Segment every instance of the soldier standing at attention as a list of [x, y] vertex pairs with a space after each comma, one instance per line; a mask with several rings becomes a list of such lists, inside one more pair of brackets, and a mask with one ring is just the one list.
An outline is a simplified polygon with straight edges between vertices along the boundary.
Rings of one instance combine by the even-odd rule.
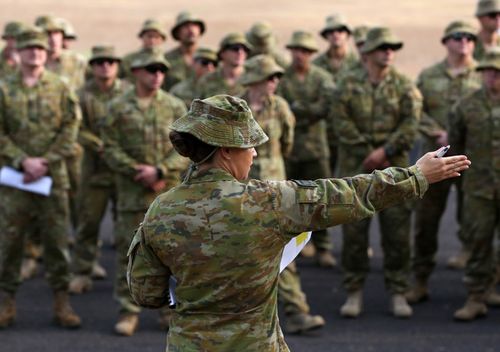
[[21, 31], [24, 25], [20, 22], [10, 22], [5, 25], [3, 33], [1, 38], [5, 41], [5, 45], [0, 54], [0, 78], [10, 73], [14, 72], [17, 68], [19, 64], [19, 56], [16, 49], [16, 37]]
[[193, 67], [194, 75], [176, 84], [170, 89], [170, 93], [184, 101], [188, 108], [193, 100], [198, 96], [198, 83], [201, 77], [209, 73], [214, 72], [218, 64], [218, 59], [217, 52], [208, 48], [198, 48], [194, 55]]
[[[449, 131], [448, 120], [451, 109], [458, 100], [481, 87], [480, 77], [476, 71], [476, 63], [473, 58], [474, 44], [476, 38], [474, 28], [468, 23], [461, 21], [453, 21], [446, 27], [441, 41], [447, 52], [445, 59], [436, 64], [423, 70], [418, 77], [417, 85], [423, 96], [423, 109], [419, 129], [423, 138], [422, 150], [424, 153], [449, 144], [448, 137]], [[409, 303], [416, 303], [428, 298], [428, 280], [436, 264], [435, 257], [437, 252], [439, 223], [445, 209], [449, 191], [454, 182], [457, 187], [457, 217], [459, 225], [461, 224], [461, 213], [462, 195], [458, 181], [449, 180], [430, 186], [423, 199], [418, 202], [416, 208], [415, 237], [413, 259], [413, 269], [415, 277], [415, 286], [405, 295]], [[463, 231], [459, 230], [459, 237], [463, 245], [462, 252], [447, 262], [455, 268], [464, 267], [469, 255], [469, 249], [470, 239], [465, 239]]]
[[17, 47], [20, 57], [20, 70], [4, 78], [0, 84], [0, 148], [1, 158], [4, 163], [24, 173], [24, 182], [32, 182], [44, 176], [50, 176], [54, 182], [49, 197], [47, 197], [11, 188], [0, 186], [0, 197], [2, 201], [0, 208], [0, 302], [0, 327], [6, 327], [14, 321], [16, 316], [15, 294], [20, 284], [20, 268], [24, 250], [25, 234], [30, 222], [36, 221], [43, 230], [41, 240], [44, 250], [44, 260], [47, 272], [47, 279], [54, 293], [54, 319], [60, 326], [73, 328], [79, 327], [81, 322], [70, 305], [67, 292], [69, 280], [67, 234], [69, 216], [68, 205], [68, 191], [69, 185], [65, 159], [70, 155], [77, 136], [80, 114], [77, 99], [72, 90], [56, 75], [45, 69], [48, 46], [46, 33], [35, 27], [25, 28], [17, 38]]
[[246, 38], [252, 47], [252, 49], [249, 54], [249, 58], [258, 55], [263, 54], [272, 56], [278, 65], [282, 67], [287, 67], [289, 64], [288, 60], [286, 60], [284, 56], [279, 53], [277, 49], [277, 41], [276, 37], [273, 32], [272, 28], [270, 24], [266, 22], [257, 22], [252, 25], [249, 31], [245, 33]]
[[173, 39], [179, 42], [179, 46], [165, 54], [165, 58], [171, 65], [170, 73], [166, 78], [164, 84], [164, 88], [167, 92], [177, 83], [193, 77], [194, 73], [193, 69], [194, 55], [198, 47], [199, 40], [205, 31], [205, 23], [200, 19], [188, 12], [184, 11], [177, 16], [175, 25], [170, 32]]
[[[353, 71], [347, 75], [339, 82], [334, 96], [335, 102], [332, 106], [332, 112], [337, 122], [335, 129], [339, 142], [338, 163], [336, 173], [338, 177], [351, 176], [360, 173], [369, 173], [389, 166], [406, 167], [409, 163], [409, 153], [416, 138], [422, 105], [421, 94], [410, 79], [395, 70], [392, 66], [396, 51], [402, 48], [403, 44], [387, 27], [375, 27], [368, 32], [366, 41], [362, 49], [365, 59], [364, 67]], [[384, 273], [385, 285], [391, 294], [390, 307], [391, 313], [398, 318], [409, 318], [413, 313], [404, 296], [408, 288], [408, 278], [410, 266], [410, 227], [411, 207], [409, 203], [382, 210], [379, 215], [384, 256]], [[343, 226], [342, 264], [344, 272], [343, 284], [348, 293], [347, 301], [340, 310], [342, 316], [356, 318], [362, 311], [362, 291], [365, 279], [369, 270], [368, 245], [368, 235], [371, 218]]]
[[[334, 86], [331, 76], [324, 70], [312, 64], [311, 59], [313, 54], [318, 51], [317, 44], [311, 33], [302, 31], [295, 31], [286, 47], [290, 50], [292, 57], [292, 63], [285, 71], [278, 88], [278, 95], [282, 96], [288, 103], [296, 118], [296, 125], [293, 149], [286, 161], [286, 172], [288, 179], [311, 180], [332, 176], [329, 165], [329, 151], [327, 139], [326, 120], [328, 114], [330, 101]], [[317, 261], [320, 266], [327, 267], [332, 267], [337, 263], [331, 253], [332, 244], [325, 229], [313, 233], [312, 242], [317, 250]]]
[[476, 13], [476, 17], [478, 20], [481, 28], [477, 36], [478, 40], [477, 40], [474, 52], [474, 58], [477, 60], [481, 60], [488, 49], [496, 47], [500, 45], [500, 37], [498, 32], [500, 28], [500, 0], [479, 0], [477, 4]]
[[461, 321], [468, 321], [473, 320], [487, 313], [487, 305], [500, 306], [500, 295], [494, 292], [495, 286], [496, 259], [494, 242], [496, 229], [499, 225], [500, 202], [498, 190], [500, 189], [500, 162], [499, 158], [500, 152], [500, 52], [498, 48], [490, 50], [479, 63], [477, 68], [482, 74], [482, 87], [459, 101], [455, 106], [450, 117], [450, 127], [449, 138], [457, 153], [464, 150], [468, 152], [475, 162], [475, 167], [464, 174], [462, 188], [464, 193], [463, 214], [463, 225], [464, 231], [471, 240], [471, 254], [465, 269], [464, 282], [468, 292], [468, 297], [463, 307], [455, 312], [454, 318]]
[[77, 40], [77, 36], [75, 30], [73, 26], [68, 20], [61, 18], [63, 29], [64, 27], [63, 42], [63, 48], [66, 50], [71, 50], [71, 48]]
[[218, 56], [220, 60], [218, 68], [213, 72], [206, 75], [200, 79], [199, 88], [199, 97], [206, 97], [218, 94], [227, 94], [239, 96], [244, 93], [244, 88], [238, 81], [244, 70], [244, 63], [252, 47], [247, 41], [243, 34], [239, 33], [230, 33], [221, 40], [219, 47]]
[[[169, 128], [173, 121], [186, 113], [185, 105], [181, 100], [161, 90], [162, 83], [169, 66], [162, 53], [152, 53], [144, 52], [133, 60], [130, 67], [135, 78], [135, 88], [116, 98], [109, 105], [108, 118], [104, 124], [102, 132], [104, 143], [104, 153], [107, 163], [114, 173], [118, 200], [117, 204], [118, 216], [115, 229], [115, 235], [117, 250], [117, 261], [114, 296], [120, 304], [120, 315], [114, 331], [119, 335], [132, 336], [138, 325], [138, 316], [140, 309], [130, 295], [127, 285], [126, 275], [127, 265], [127, 250], [134, 232], [142, 220], [145, 212], [157, 195], [169, 189], [180, 181], [180, 174], [187, 166], [188, 160], [178, 155], [173, 148], [169, 138]], [[168, 326], [167, 310], [163, 310], [160, 322], [164, 327]]]
[[92, 55], [89, 61], [89, 65], [92, 71], [92, 77], [79, 92], [80, 102], [82, 113], [82, 124], [78, 140], [85, 149], [82, 167], [82, 175], [80, 192], [78, 197], [79, 213], [72, 263], [72, 270], [75, 276], [70, 282], [69, 289], [71, 293], [80, 294], [92, 288], [92, 278], [106, 278], [106, 271], [97, 263], [99, 229], [109, 201], [112, 201], [116, 206], [116, 193], [113, 174], [103, 159], [104, 144], [101, 138], [101, 129], [107, 114], [107, 104], [113, 99], [123, 94], [129, 86], [126, 82], [117, 78], [120, 60], [116, 54], [114, 47], [106, 46], [94, 46], [92, 50]]

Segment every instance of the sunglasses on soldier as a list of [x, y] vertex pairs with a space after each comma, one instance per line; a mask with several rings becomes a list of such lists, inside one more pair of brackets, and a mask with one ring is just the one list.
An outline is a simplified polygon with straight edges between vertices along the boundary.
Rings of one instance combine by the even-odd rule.
[[401, 46], [390, 44], [382, 44], [376, 48], [376, 50], [385, 51], [390, 50], [395, 51], [399, 49], [400, 47]]
[[149, 65], [143, 68], [149, 73], [154, 74], [158, 72], [160, 72], [164, 74], [167, 72], [167, 68], [163, 65], [158, 65], [154, 64], [156, 65]]
[[99, 58], [91, 61], [91, 65], [97, 65], [101, 66], [107, 63], [108, 65], [112, 65], [114, 63], [118, 61], [110, 58]]
[[495, 13], [490, 13], [486, 15], [487, 17], [491, 19], [495, 19], [500, 16], [500, 12], [496, 13], [498, 12], [493, 12]]
[[458, 42], [462, 41], [464, 39], [469, 42], [471, 41], [475, 41], [475, 37], [472, 34], [468, 33], [462, 33], [458, 32], [460, 33], [455, 33], [451, 34], [448, 38]]
[[280, 73], [276, 73], [274, 74], [273, 74], [267, 77], [267, 81], [272, 81], [279, 80], [281, 78], [282, 74]]
[[217, 62], [208, 59], [202, 58], [198, 58], [200, 59], [196, 59], [196, 60], [200, 65], [205, 66], [205, 67], [210, 65], [211, 64], [215, 66], [215, 67], [217, 66]]
[[246, 52], [248, 51], [247, 47], [241, 44], [233, 44], [225, 47], [225, 50], [227, 50], [235, 52], [240, 52], [238, 51], [242, 50]]

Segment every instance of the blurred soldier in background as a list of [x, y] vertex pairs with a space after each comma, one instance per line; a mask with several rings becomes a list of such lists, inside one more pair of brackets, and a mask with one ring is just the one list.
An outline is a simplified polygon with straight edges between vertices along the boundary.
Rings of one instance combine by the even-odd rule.
[[477, 6], [475, 15], [479, 22], [481, 28], [477, 35], [478, 39], [474, 51], [474, 58], [477, 60], [481, 60], [488, 49], [496, 47], [500, 45], [500, 37], [498, 32], [500, 28], [500, 0], [478, 0]]
[[287, 67], [289, 63], [284, 56], [280, 54], [277, 48], [277, 41], [270, 24], [266, 22], [257, 22], [252, 25], [249, 31], [245, 33], [246, 38], [251, 45], [252, 49], [249, 54], [249, 57], [252, 57], [256, 55], [263, 54], [269, 55], [273, 57], [277, 64], [282, 67]]
[[362, 55], [360, 51], [366, 40], [366, 36], [369, 30], [369, 27], [365, 25], [362, 25], [354, 27], [352, 34], [353, 39], [355, 44], [358, 51], [359, 56], [361, 57]]
[[14, 72], [18, 68], [19, 62], [19, 56], [16, 49], [16, 37], [21, 31], [24, 26], [21, 22], [13, 21], [6, 24], [3, 31], [2, 38], [5, 42], [5, 46], [0, 53], [0, 78], [1, 78], [8, 74]]
[[77, 40], [77, 36], [75, 30], [73, 26], [68, 20], [61, 18], [62, 24], [64, 29], [63, 30], [63, 48], [66, 50], [71, 50], [71, 48], [76, 41]]

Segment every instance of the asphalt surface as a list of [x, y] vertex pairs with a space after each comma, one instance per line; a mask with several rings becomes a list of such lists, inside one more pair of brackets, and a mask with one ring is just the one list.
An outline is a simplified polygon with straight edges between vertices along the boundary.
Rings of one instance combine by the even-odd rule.
[[[398, 351], [414, 352], [421, 351], [476, 351], [485, 352], [500, 351], [500, 309], [490, 309], [488, 316], [472, 323], [457, 323], [452, 320], [453, 311], [463, 305], [466, 295], [461, 279], [461, 272], [445, 269], [445, 260], [459, 249], [454, 218], [454, 202], [450, 202], [441, 226], [438, 265], [431, 281], [431, 300], [414, 307], [414, 317], [409, 320], [397, 320], [388, 313], [389, 296], [384, 290], [382, 271], [382, 261], [377, 221], [373, 221], [371, 241], [375, 254], [372, 260], [371, 272], [365, 287], [364, 313], [357, 319], [343, 319], [338, 312], [346, 296], [340, 287], [341, 277], [340, 269], [318, 269], [310, 259], [299, 259], [299, 266], [305, 291], [313, 313], [322, 315], [328, 324], [321, 330], [305, 335], [285, 335], [291, 351], [341, 351], [345, 352]], [[141, 314], [139, 331], [132, 337], [126, 338], [113, 335], [113, 326], [117, 317], [117, 306], [112, 297], [112, 279], [95, 282], [93, 292], [71, 298], [75, 308], [83, 320], [83, 327], [78, 330], [66, 330], [56, 327], [52, 322], [52, 303], [50, 289], [41, 274], [21, 286], [17, 298], [18, 316], [15, 325], [8, 329], [0, 331], [0, 351], [18, 352], [31, 351], [122, 351], [165, 351], [166, 333], [159, 330], [156, 311], [146, 310]], [[114, 269], [114, 252], [109, 243], [112, 228], [109, 215], [101, 228], [104, 241], [102, 260], [111, 277]], [[338, 259], [341, 240], [340, 229], [336, 228], [331, 231], [335, 244], [334, 254]]]

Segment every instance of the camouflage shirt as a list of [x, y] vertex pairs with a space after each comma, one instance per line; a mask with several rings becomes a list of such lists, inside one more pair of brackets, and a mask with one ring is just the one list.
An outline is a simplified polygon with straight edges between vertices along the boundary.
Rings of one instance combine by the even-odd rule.
[[471, 168], [463, 173], [462, 188], [465, 193], [489, 199], [496, 199], [500, 193], [500, 101], [491, 99], [484, 88], [482, 88], [462, 99], [455, 105], [450, 116], [450, 125], [449, 140], [455, 154], [465, 153], [472, 162]]
[[71, 89], [56, 75], [45, 70], [34, 87], [28, 87], [23, 83], [21, 73], [17, 72], [6, 77], [0, 84], [0, 149], [2, 164], [10, 165], [17, 169], [21, 169], [21, 161], [27, 157], [43, 157], [49, 161], [49, 174], [53, 179], [55, 188], [69, 188], [67, 171], [64, 159], [72, 154], [81, 117], [77, 98]]
[[[252, 111], [254, 117], [269, 138], [268, 142], [256, 148], [258, 157], [254, 161], [250, 173], [250, 178], [265, 180], [282, 180], [286, 179], [286, 175], [284, 161], [284, 157], [288, 156], [292, 150], [294, 134], [295, 118], [289, 107], [287, 102], [279, 96], [273, 95], [266, 99], [263, 106], [260, 111]], [[248, 101], [248, 97], [246, 93], [242, 98]]]
[[79, 92], [80, 104], [82, 112], [82, 123], [78, 140], [85, 150], [82, 168], [83, 170], [83, 180], [93, 185], [106, 186], [112, 186], [113, 176], [107, 165], [102, 157], [104, 143], [101, 138], [101, 129], [107, 114], [107, 105], [109, 101], [118, 96], [122, 95], [125, 90], [130, 87], [126, 82], [119, 79], [115, 80], [110, 90], [106, 92], [102, 92], [95, 81], [91, 78]]
[[407, 199], [421, 197], [429, 185], [416, 166], [408, 169], [392, 168], [351, 178], [310, 181], [239, 181], [229, 174], [219, 169], [213, 169], [193, 175], [191, 179], [158, 197], [148, 211], [130, 246], [128, 274], [130, 291], [136, 302], [145, 307], [160, 307], [168, 302], [168, 285], [170, 274], [177, 279], [176, 294], [177, 304], [171, 320], [167, 341], [167, 351], [289, 351], [279, 325], [277, 310], [277, 295], [279, 268], [283, 247], [291, 238], [304, 231], [323, 229], [334, 225], [356, 221], [372, 215], [377, 211]]
[[241, 96], [244, 92], [244, 88], [241, 84], [237, 83], [233, 86], [229, 86], [222, 73], [222, 68], [220, 64], [219, 67], [213, 72], [207, 74], [202, 77], [199, 81], [199, 88], [198, 93], [200, 98], [206, 98], [215, 95], [222, 94], [226, 94], [236, 96]]
[[77, 90], [83, 86], [85, 81], [85, 77], [87, 65], [86, 60], [80, 55], [76, 53], [66, 50], [64, 50], [61, 54], [57, 61], [50, 64], [46, 65], [47, 69], [61, 76], [62, 79], [73, 89]]
[[453, 75], [448, 68], [446, 60], [445, 60], [422, 71], [418, 78], [417, 85], [423, 96], [423, 106], [422, 117], [419, 128], [421, 133], [426, 137], [424, 151], [427, 152], [435, 149], [438, 147], [431, 135], [432, 132], [443, 130], [448, 130], [448, 120], [450, 111], [453, 105], [462, 97], [481, 87], [481, 82], [480, 75], [475, 71], [476, 63], [472, 62], [464, 71], [457, 75]]
[[353, 51], [349, 51], [338, 67], [334, 67], [327, 51], [317, 56], [312, 63], [322, 68], [331, 74], [335, 82], [338, 82], [339, 79], [348, 72], [353, 69], [359, 67], [359, 59], [357, 55]]
[[177, 83], [170, 89], [170, 93], [182, 100], [183, 100], [187, 107], [189, 107], [194, 99], [200, 95], [197, 93], [198, 85], [198, 81], [193, 77]]
[[285, 56], [281, 54], [274, 48], [264, 48], [254, 47], [254, 49], [249, 53], [248, 58], [250, 58], [254, 56], [262, 54], [272, 56], [275, 61], [277, 64], [283, 68], [285, 68], [289, 66], [289, 61]]
[[[473, 55], [475, 60], [479, 61], [483, 60], [485, 55], [487, 51], [487, 49], [479, 38], [478, 36], [478, 40], [475, 43], [475, 47]], [[496, 46], [500, 46], [500, 36], [498, 36], [496, 42]]]
[[102, 135], [105, 146], [104, 155], [109, 167], [117, 174], [115, 179], [118, 195], [118, 211], [134, 211], [145, 210], [156, 196], [155, 192], [133, 180], [136, 172], [134, 167], [139, 164], [145, 164], [157, 167], [161, 172], [169, 188], [178, 183], [180, 178], [180, 172], [186, 168], [188, 160], [182, 157], [175, 151], [169, 138], [169, 127], [172, 122], [186, 113], [186, 109], [183, 102], [169, 94], [162, 91], [158, 91], [147, 108], [141, 108], [134, 88], [129, 90], [115, 99], [109, 104], [109, 113], [102, 130]]
[[6, 56], [5, 58], [5, 53], [4, 50], [0, 51], [0, 77], [2, 78], [9, 74], [16, 72], [17, 66], [10, 66], [12, 65], [8, 64]]
[[296, 118], [296, 125], [293, 150], [288, 158], [293, 161], [305, 161], [321, 159], [328, 159], [329, 155], [329, 149], [327, 141], [326, 128], [326, 119], [328, 114], [331, 97], [334, 88], [334, 84], [329, 74], [325, 71], [317, 66], [311, 65], [303, 81], [298, 78], [292, 67], [287, 68], [280, 82], [277, 94], [283, 97], [288, 103]]
[[[351, 72], [340, 81], [335, 92], [331, 115], [334, 119], [335, 133], [339, 142], [339, 176], [349, 176], [362, 171], [360, 162], [373, 150], [379, 147], [383, 147], [392, 152], [389, 160], [393, 166], [408, 166], [408, 152], [412, 147], [417, 135], [417, 129], [420, 118], [422, 106], [422, 96], [411, 80], [392, 68], [379, 84], [375, 86], [370, 82], [367, 71], [363, 68]], [[344, 155], [340, 154], [343, 149], [347, 153]]]
[[183, 56], [180, 46], [170, 51], [165, 54], [165, 57], [171, 65], [171, 67], [166, 77], [163, 85], [165, 90], [169, 91], [175, 84], [194, 77], [194, 71], [191, 65], [187, 64], [183, 57]]

